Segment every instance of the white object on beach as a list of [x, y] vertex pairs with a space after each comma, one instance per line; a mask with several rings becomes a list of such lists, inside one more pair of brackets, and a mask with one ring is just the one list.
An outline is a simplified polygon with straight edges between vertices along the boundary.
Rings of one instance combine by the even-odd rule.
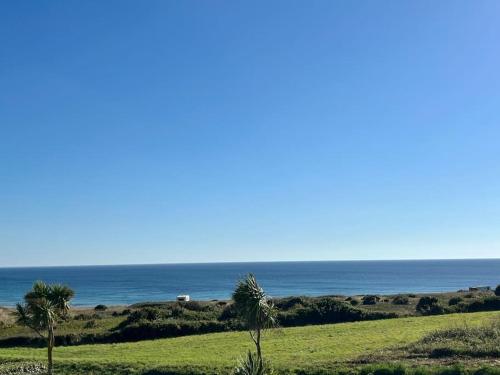
[[182, 301], [186, 302], [190, 301], [190, 296], [188, 295], [178, 295], [177, 297], [177, 301]]

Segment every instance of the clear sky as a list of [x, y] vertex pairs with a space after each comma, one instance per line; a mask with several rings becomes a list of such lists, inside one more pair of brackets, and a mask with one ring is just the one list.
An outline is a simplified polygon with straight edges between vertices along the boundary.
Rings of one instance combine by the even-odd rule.
[[277, 260], [452, 258], [500, 257], [500, 3], [496, 1], [181, 1], [11, 1], [0, 4], [0, 266]]

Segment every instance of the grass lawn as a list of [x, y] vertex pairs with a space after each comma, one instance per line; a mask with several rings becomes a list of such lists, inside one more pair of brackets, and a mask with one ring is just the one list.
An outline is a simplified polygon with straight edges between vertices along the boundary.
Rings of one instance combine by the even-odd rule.
[[[426, 317], [417, 317], [316, 326], [297, 327], [275, 330], [266, 334], [263, 347], [264, 354], [277, 369], [286, 370], [332, 368], [338, 364], [378, 350], [394, 346], [400, 346], [417, 340], [427, 333], [440, 328], [467, 325], [476, 325], [500, 318], [500, 312], [484, 312], [480, 313], [443, 315]], [[252, 346], [247, 332], [230, 332], [131, 343], [88, 345], [55, 348], [55, 362], [67, 365], [74, 364], [110, 367], [115, 366], [129, 366], [133, 368], [170, 368], [211, 369], [215, 371], [234, 367], [237, 360]], [[46, 353], [45, 349], [19, 348], [0, 349], [0, 360], [17, 359], [45, 359]]]

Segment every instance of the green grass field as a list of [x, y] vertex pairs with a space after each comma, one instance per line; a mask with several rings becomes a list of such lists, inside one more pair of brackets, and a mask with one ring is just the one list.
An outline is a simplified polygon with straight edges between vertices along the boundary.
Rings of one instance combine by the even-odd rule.
[[[500, 319], [500, 312], [485, 312], [481, 313], [444, 315], [425, 317], [417, 317], [317, 326], [298, 327], [274, 330], [266, 334], [263, 347], [265, 355], [278, 370], [292, 371], [300, 369], [328, 369], [356, 358], [383, 349], [401, 346], [417, 340], [427, 333], [440, 328], [468, 325], [472, 326]], [[55, 363], [78, 367], [93, 366], [108, 368], [130, 367], [130, 369], [148, 369], [161, 368], [201, 370], [221, 372], [233, 367], [238, 359], [252, 346], [248, 334], [244, 332], [231, 332], [129, 343], [88, 345], [55, 348]], [[45, 360], [46, 351], [42, 349], [21, 348], [0, 349], [0, 360], [25, 359]]]

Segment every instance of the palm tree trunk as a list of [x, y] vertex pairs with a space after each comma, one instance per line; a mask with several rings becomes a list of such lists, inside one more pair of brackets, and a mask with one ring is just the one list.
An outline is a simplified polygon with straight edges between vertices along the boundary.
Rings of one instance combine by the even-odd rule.
[[256, 346], [257, 354], [260, 364], [262, 364], [262, 357], [260, 341], [261, 341], [261, 333], [260, 329], [257, 329], [256, 338], [255, 342]]
[[53, 373], [53, 363], [52, 352], [54, 345], [54, 332], [53, 327], [49, 327], [48, 338], [48, 375], [52, 375]]

